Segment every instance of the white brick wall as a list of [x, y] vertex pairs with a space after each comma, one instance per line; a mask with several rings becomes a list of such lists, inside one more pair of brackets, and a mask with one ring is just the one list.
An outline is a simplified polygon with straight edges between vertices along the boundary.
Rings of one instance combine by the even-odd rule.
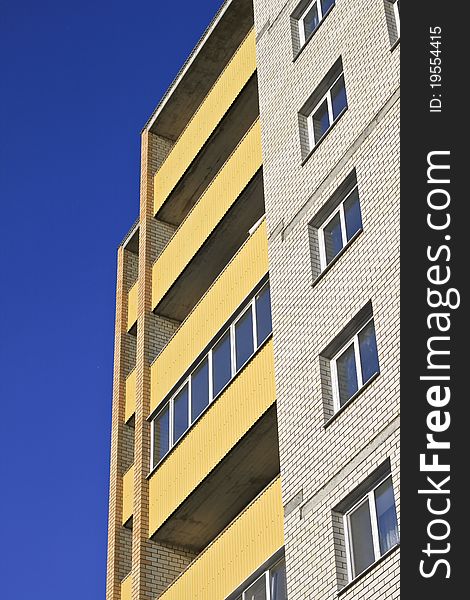
[[[260, 35], [257, 43], [266, 209], [270, 237], [269, 244], [277, 397], [284, 503], [298, 495], [285, 518], [286, 552], [289, 600], [330, 599], [339, 592], [333, 537], [333, 508], [387, 457], [391, 459], [395, 496], [399, 505], [398, 455], [399, 367], [399, 46], [391, 51], [383, 0], [339, 1], [294, 62], [289, 18], [298, 1], [255, 0], [255, 23]], [[381, 372], [379, 377], [325, 428], [319, 354], [370, 300], [373, 308]], [[314, 286], [308, 224], [352, 170], [356, 170], [364, 231]], [[349, 109], [302, 167], [297, 113], [338, 57], [342, 57]], [[341, 598], [398, 598], [398, 552], [394, 553], [343, 593]]]

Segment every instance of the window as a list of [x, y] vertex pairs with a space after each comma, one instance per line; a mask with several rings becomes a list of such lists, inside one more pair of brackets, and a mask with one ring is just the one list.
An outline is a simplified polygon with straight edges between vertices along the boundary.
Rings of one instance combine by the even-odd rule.
[[375, 331], [373, 319], [370, 319], [362, 329], [349, 340], [331, 360], [331, 375], [333, 387], [333, 397], [335, 412], [339, 409], [379, 371], [379, 365]]
[[257, 579], [243, 591], [241, 595], [237, 596], [236, 600], [287, 600], [287, 591], [285, 565], [284, 559], [280, 560], [273, 567], [266, 571]]
[[362, 228], [362, 220], [357, 185], [333, 212], [322, 226], [318, 229], [320, 258], [321, 270], [324, 270], [328, 265], [341, 251], [348, 243]]
[[207, 407], [225, 388], [233, 378], [243, 367], [266, 340], [272, 332], [272, 326], [269, 283], [266, 283], [250, 300], [237, 319], [215, 340], [213, 346], [202, 360], [197, 362], [187, 378], [158, 413], [152, 421], [152, 451], [151, 468], [155, 467], [181, 438]]
[[400, 0], [384, 0], [385, 6], [385, 11], [388, 31], [389, 33], [390, 43], [393, 47], [400, 38]]
[[351, 581], [391, 549], [399, 543], [398, 526], [391, 475], [389, 475], [377, 484], [356, 503], [344, 516], [344, 528], [346, 539], [346, 549], [348, 561], [348, 576]]
[[302, 156], [304, 160], [323, 138], [348, 107], [344, 76], [341, 59], [339, 59], [323, 79], [315, 91], [300, 110], [298, 115], [299, 121]]
[[307, 3], [302, 2], [294, 13], [292, 18], [295, 20], [298, 31], [298, 41], [296, 51], [300, 50], [313, 34], [321, 22], [335, 4], [335, 0], [312, 0]]

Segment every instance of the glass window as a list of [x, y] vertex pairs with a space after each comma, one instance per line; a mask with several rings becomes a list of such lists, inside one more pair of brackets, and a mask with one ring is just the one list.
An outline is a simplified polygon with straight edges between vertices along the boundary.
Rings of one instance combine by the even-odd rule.
[[346, 237], [348, 242], [362, 227], [362, 219], [359, 200], [359, 198], [357, 187], [347, 198], [344, 202], [344, 211], [346, 227]]
[[302, 21], [304, 32], [303, 41], [307, 40], [311, 34], [315, 31], [320, 21], [320, 19], [318, 11], [317, 2], [315, 1], [303, 18]]
[[169, 405], [167, 405], [154, 420], [153, 430], [154, 436], [154, 465], [158, 463], [169, 451], [170, 437], [169, 435], [170, 431], [170, 426], [169, 417], [170, 413], [169, 409]]
[[176, 396], [173, 401], [173, 445], [177, 442], [189, 426], [188, 419], [188, 384], [186, 384]]
[[339, 357], [337, 360], [337, 375], [339, 391], [340, 405], [341, 406], [358, 391], [357, 370], [355, 356], [354, 344], [351, 344]]
[[343, 74], [333, 86], [331, 90], [331, 94], [333, 114], [333, 120], [336, 120], [343, 110], [347, 109], [347, 104], [346, 93]]
[[321, 4], [323, 16], [325, 16], [330, 9], [334, 6], [335, 2], [335, 0], [321, 0]]
[[266, 594], [266, 579], [264, 575], [260, 578], [245, 591], [243, 597], [244, 600], [268, 600]]
[[208, 359], [206, 358], [194, 371], [191, 376], [191, 422], [195, 421], [197, 418], [209, 404], [209, 376]]
[[373, 320], [366, 325], [366, 327], [359, 333], [359, 345], [361, 361], [362, 377], [363, 383], [367, 382], [371, 377], [379, 371], [378, 355], [375, 331]]
[[341, 251], [343, 247], [341, 223], [340, 213], [338, 212], [325, 226], [323, 230], [324, 236], [324, 241], [326, 257], [326, 264], [329, 264], [337, 254]]
[[237, 371], [243, 366], [252, 355], [254, 351], [253, 336], [253, 321], [251, 305], [250, 307], [239, 320], [235, 323], [235, 339], [236, 361], [236, 367]]
[[381, 554], [385, 553], [398, 543], [398, 526], [392, 482], [390, 477], [375, 490], [375, 498], [378, 527], [380, 550]]
[[257, 340], [258, 347], [271, 333], [272, 329], [271, 302], [270, 301], [270, 286], [266, 285], [256, 297], [256, 318]]
[[350, 514], [350, 528], [352, 552], [354, 565], [354, 575], [359, 574], [372, 564], [375, 560], [370, 512], [368, 500], [366, 501]]
[[330, 126], [330, 122], [327, 101], [325, 100], [317, 109], [313, 115], [312, 120], [313, 125], [314, 143], [318, 143], [318, 142], [328, 130]]
[[[306, 7], [303, 13], [294, 18], [298, 20], [300, 46], [297, 50], [301, 48], [315, 31], [320, 23], [334, 4], [334, 0], [312, 0]], [[297, 15], [299, 15], [297, 8]]]
[[212, 351], [212, 361], [213, 393], [213, 397], [217, 396], [220, 391], [224, 388], [231, 378], [231, 358], [230, 335], [228, 331], [215, 346]]
[[270, 572], [270, 600], [287, 600], [287, 589], [286, 576], [285, 561], [283, 560], [273, 567]]

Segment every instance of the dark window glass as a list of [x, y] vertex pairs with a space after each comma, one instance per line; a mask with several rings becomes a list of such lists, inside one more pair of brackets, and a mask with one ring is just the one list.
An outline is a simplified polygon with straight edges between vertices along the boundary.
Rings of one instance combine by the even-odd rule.
[[245, 591], [244, 596], [245, 600], [266, 600], [266, 586], [265, 575], [259, 579], [253, 584]]
[[341, 355], [336, 361], [339, 392], [341, 406], [355, 394], [358, 389], [355, 354], [353, 344], [351, 344]]
[[343, 246], [342, 237], [340, 217], [338, 212], [323, 229], [324, 237], [326, 260], [328, 265], [334, 257], [340, 252]]
[[303, 23], [305, 39], [306, 41], [315, 30], [319, 23], [319, 18], [317, 6], [316, 2], [310, 9], [303, 19]]
[[335, 3], [335, 0], [321, 0], [321, 3], [323, 16], [327, 15], [326, 14], [332, 7]]
[[228, 331], [215, 346], [212, 352], [213, 380], [213, 396], [215, 397], [225, 386], [231, 378], [231, 360], [230, 335]]
[[331, 89], [332, 104], [333, 112], [333, 119], [335, 120], [339, 115], [347, 106], [346, 90], [345, 89], [344, 77], [342, 75]]
[[188, 427], [188, 386], [187, 383], [175, 397], [173, 403], [173, 443], [176, 443], [186, 430]]
[[271, 304], [270, 301], [270, 289], [269, 285], [264, 287], [260, 293], [256, 297], [256, 318], [257, 342], [258, 346], [271, 334], [272, 330]]
[[314, 140], [316, 144], [330, 127], [328, 112], [327, 101], [325, 100], [319, 107], [316, 111], [313, 116], [313, 120]]
[[359, 200], [358, 192], [356, 188], [350, 195], [344, 203], [344, 210], [346, 225], [346, 235], [348, 241], [362, 228], [362, 221]]
[[381, 556], [398, 543], [398, 526], [395, 505], [394, 497], [391, 479], [388, 479], [378, 487], [375, 492], [376, 511], [377, 515]]
[[252, 312], [251, 307], [245, 313], [237, 322], [235, 326], [235, 338], [236, 360], [236, 367], [237, 371], [243, 366], [252, 355], [254, 351], [253, 342], [253, 327]]
[[270, 600], [287, 600], [287, 594], [286, 575], [285, 562], [281, 560], [270, 572], [270, 586], [271, 596]]
[[197, 368], [193, 373], [191, 377], [191, 420], [192, 422], [199, 416], [209, 403], [209, 377], [208, 362], [207, 357]]
[[359, 333], [359, 347], [360, 351], [362, 375], [363, 383], [367, 382], [374, 374], [379, 372], [378, 354], [376, 342], [375, 330], [373, 320]]
[[372, 531], [369, 506], [368, 502], [366, 501], [350, 514], [350, 527], [351, 543], [353, 555], [354, 575], [357, 576], [375, 561], [373, 545]]
[[154, 419], [154, 465], [158, 463], [167, 453], [169, 450], [169, 434], [170, 430], [169, 425], [169, 405], [162, 410], [162, 412]]

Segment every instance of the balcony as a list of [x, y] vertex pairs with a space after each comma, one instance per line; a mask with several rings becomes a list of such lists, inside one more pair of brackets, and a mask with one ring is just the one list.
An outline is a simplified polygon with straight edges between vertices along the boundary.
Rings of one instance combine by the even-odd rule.
[[131, 420], [134, 415], [135, 411], [136, 393], [136, 370], [134, 369], [129, 375], [126, 380], [125, 385], [125, 423], [127, 423]]
[[157, 214], [181, 178], [203, 147], [222, 119], [255, 72], [256, 68], [255, 31], [251, 30], [221, 74], [175, 143], [169, 155], [155, 176], [154, 181], [155, 194], [154, 199], [154, 213]]
[[[252, 181], [262, 164], [260, 124], [258, 119], [253, 125], [183, 222], [153, 267], [152, 303], [159, 314], [182, 320], [181, 310], [188, 312], [233, 255], [244, 240], [238, 236], [246, 236], [250, 228], [264, 212], [264, 203], [261, 180]], [[176, 281], [175, 288], [162, 304], [162, 300]], [[187, 268], [198, 252], [202, 253], [195, 260], [199, 267], [194, 264]], [[229, 214], [231, 207], [237, 202], [236, 214]], [[181, 307], [181, 296], [185, 297], [184, 308]], [[181, 291], [182, 287], [189, 290], [182, 295]], [[207, 253], [211, 252], [211, 260], [207, 260]]]
[[135, 324], [137, 320], [137, 311], [138, 289], [138, 281], [129, 289], [128, 298], [127, 331], [131, 330]]
[[132, 577], [130, 573], [121, 583], [121, 600], [131, 600], [132, 598]]
[[123, 506], [122, 521], [123, 525], [127, 525], [132, 517], [133, 515], [133, 502], [134, 480], [134, 470], [133, 466], [123, 475]]
[[277, 478], [199, 555], [173, 584], [160, 596], [161, 600], [179, 600], [183, 599], [200, 600], [223, 600], [264, 563], [284, 544], [283, 533], [283, 511], [282, 507], [280, 478]]
[[274, 371], [272, 341], [268, 341], [254, 356], [221, 395], [211, 405], [151, 476], [149, 484], [150, 500], [149, 526], [151, 535], [159, 542], [186, 547], [198, 552], [208, 545], [224, 528], [279, 472], [277, 424], [274, 404], [275, 400]]
[[176, 385], [196, 359], [200, 355], [254, 288], [268, 271], [267, 234], [264, 220], [244, 244], [208, 290], [151, 366], [151, 411], [152, 413]]

